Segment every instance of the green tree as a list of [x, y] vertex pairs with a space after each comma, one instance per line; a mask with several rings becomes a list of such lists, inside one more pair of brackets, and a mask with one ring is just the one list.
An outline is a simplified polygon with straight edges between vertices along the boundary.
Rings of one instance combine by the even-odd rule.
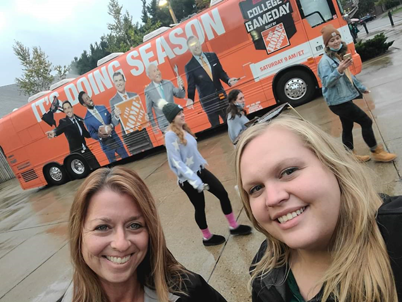
[[362, 17], [368, 13], [371, 13], [375, 8], [375, 4], [376, 6], [375, 0], [366, 0], [362, 1], [359, 1], [359, 8], [356, 14], [356, 16]]
[[23, 74], [21, 78], [16, 78], [16, 82], [20, 90], [21, 90], [27, 95], [32, 95], [44, 90], [48, 90], [50, 86], [55, 79], [64, 79], [70, 67], [60, 65], [54, 66], [48, 59], [48, 57], [43, 50], [39, 47], [34, 46], [32, 49], [32, 56], [30, 49], [26, 47], [19, 41], [15, 41], [13, 47], [13, 51], [20, 61], [20, 62], [23, 67]]
[[104, 37], [101, 37], [101, 42], [98, 44], [96, 41], [95, 44], [90, 44], [90, 50], [89, 54], [85, 49], [78, 60], [76, 56], [71, 64], [71, 70], [77, 74], [81, 75], [97, 67], [97, 61], [102, 58], [110, 54], [108, 50], [108, 43], [106, 42]]
[[198, 10], [201, 11], [209, 7], [210, 3], [210, 0], [195, 0], [195, 3]]

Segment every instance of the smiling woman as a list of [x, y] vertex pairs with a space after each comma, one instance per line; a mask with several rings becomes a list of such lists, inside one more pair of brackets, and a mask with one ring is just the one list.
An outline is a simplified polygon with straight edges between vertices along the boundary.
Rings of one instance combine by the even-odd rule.
[[74, 282], [73, 302], [92, 301], [127, 301], [170, 302], [203, 301], [222, 302], [226, 301], [221, 295], [208, 285], [202, 277], [185, 269], [173, 256], [167, 248], [164, 236], [153, 197], [142, 179], [134, 172], [121, 167], [116, 167], [112, 169], [105, 168], [97, 170], [88, 177], [78, 190], [71, 209], [69, 225], [70, 249], [74, 269], [73, 284]]
[[402, 285], [401, 270], [402, 266], [400, 240], [401, 224], [396, 221], [401, 219], [402, 198], [382, 195], [383, 201], [378, 195], [364, 165], [360, 163], [336, 140], [309, 122], [290, 116], [281, 116], [270, 122], [258, 124], [249, 128], [241, 135], [236, 152], [236, 166], [237, 182], [246, 211], [255, 228], [266, 236], [266, 240], [262, 245], [253, 262], [251, 269], [251, 282], [253, 302], [262, 301], [288, 302], [299, 301], [319, 301], [360, 302], [401, 301]]

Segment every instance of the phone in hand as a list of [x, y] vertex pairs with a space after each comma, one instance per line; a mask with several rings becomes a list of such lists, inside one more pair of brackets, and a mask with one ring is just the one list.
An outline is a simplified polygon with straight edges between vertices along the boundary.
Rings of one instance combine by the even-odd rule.
[[346, 60], [344, 61], [351, 59], [352, 57], [351, 53], [348, 53], [343, 56], [343, 60]]

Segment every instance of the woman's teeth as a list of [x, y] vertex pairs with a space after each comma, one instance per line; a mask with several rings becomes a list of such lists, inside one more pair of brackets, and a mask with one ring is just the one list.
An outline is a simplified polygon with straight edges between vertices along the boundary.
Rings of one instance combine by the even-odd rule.
[[130, 259], [131, 255], [129, 255], [127, 256], [122, 258], [120, 257], [106, 256], [107, 259], [112, 262], [118, 264], [123, 264], [125, 263]]
[[304, 207], [298, 210], [287, 214], [282, 216], [277, 219], [280, 223], [284, 223], [302, 214], [306, 208], [307, 207]]

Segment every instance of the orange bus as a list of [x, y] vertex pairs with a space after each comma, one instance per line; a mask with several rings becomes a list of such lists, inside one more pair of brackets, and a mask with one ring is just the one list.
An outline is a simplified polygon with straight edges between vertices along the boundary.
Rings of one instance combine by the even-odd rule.
[[124, 53], [113, 54], [99, 61], [97, 68], [77, 78], [64, 80], [51, 86], [49, 91], [42, 92], [30, 98], [28, 104], [0, 119], [0, 147], [23, 189], [43, 186], [47, 184], [63, 184], [66, 180], [84, 177], [93, 169], [163, 144], [163, 136], [167, 123], [156, 104], [162, 98], [183, 106], [187, 121], [194, 132], [200, 132], [225, 122], [226, 96], [231, 87], [241, 89], [246, 97], [246, 107], [249, 114], [284, 101], [297, 106], [313, 99], [316, 90], [321, 86], [317, 73], [317, 65], [324, 51], [320, 31], [323, 26], [331, 24], [340, 31], [353, 56], [352, 73], [361, 72], [362, 63], [357, 53], [339, 0], [213, 0], [210, 8], [171, 28], [161, 28], [144, 38], [144, 43]]

